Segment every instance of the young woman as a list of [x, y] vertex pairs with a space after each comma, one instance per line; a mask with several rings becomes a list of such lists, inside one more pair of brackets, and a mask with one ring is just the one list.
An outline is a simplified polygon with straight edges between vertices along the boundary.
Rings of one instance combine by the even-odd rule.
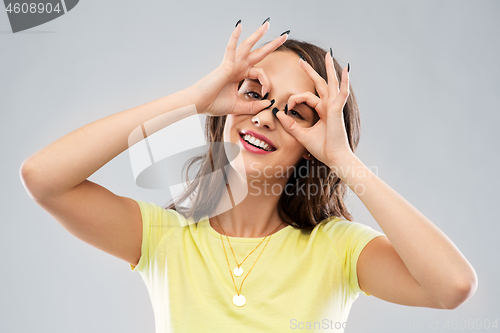
[[[478, 284], [475, 271], [456, 247], [435, 225], [367, 168], [354, 154], [359, 138], [359, 116], [355, 98], [349, 86], [349, 65], [342, 69], [330, 52], [308, 43], [288, 39], [289, 30], [256, 50], [250, 50], [269, 28], [269, 18], [250, 36], [237, 47], [242, 25], [239, 20], [229, 40], [222, 63], [213, 71], [189, 88], [140, 106], [108, 116], [69, 133], [28, 158], [20, 168], [23, 182], [33, 199], [76, 237], [129, 263], [132, 270], [140, 272], [148, 288], [154, 309], [157, 332], [281, 332], [305, 329], [343, 332], [351, 305], [361, 292], [398, 304], [452, 310], [472, 296]], [[166, 113], [173, 122], [196, 114], [207, 115], [206, 132], [209, 151], [190, 163], [200, 162], [200, 170], [178, 202], [191, 198], [191, 207], [170, 204], [167, 209], [152, 203], [119, 196], [86, 179], [134, 142], [129, 134], [148, 121]], [[357, 194], [385, 233], [381, 233], [353, 220], [343, 203], [347, 186]], [[240, 148], [236, 158], [229, 158], [223, 143]], [[154, 131], [143, 131], [149, 137]]]

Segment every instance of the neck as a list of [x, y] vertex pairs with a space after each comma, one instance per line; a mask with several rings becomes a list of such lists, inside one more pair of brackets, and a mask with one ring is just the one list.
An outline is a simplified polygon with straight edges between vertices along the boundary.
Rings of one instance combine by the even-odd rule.
[[[266, 183], [257, 179], [246, 179], [229, 167], [227, 175], [229, 184], [228, 189], [229, 197], [232, 197], [234, 204], [230, 201], [221, 200], [218, 205], [213, 216], [209, 219], [211, 227], [221, 234], [233, 237], [258, 238], [267, 236], [274, 231], [274, 233], [289, 225], [281, 219], [278, 214], [277, 206], [281, 193], [273, 194], [270, 190], [269, 178]], [[279, 188], [283, 188], [286, 183], [286, 179], [279, 181], [284, 184]], [[233, 207], [227, 211], [222, 207]]]

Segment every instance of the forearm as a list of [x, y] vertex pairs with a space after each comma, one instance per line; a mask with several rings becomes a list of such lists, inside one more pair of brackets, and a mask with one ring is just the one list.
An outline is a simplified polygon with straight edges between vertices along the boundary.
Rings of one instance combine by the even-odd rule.
[[152, 124], [146, 128], [148, 136], [171, 123], [195, 114], [197, 109], [193, 106], [194, 98], [190, 90], [186, 89], [133, 108], [110, 115], [81, 127], [67, 134], [38, 151], [25, 160], [21, 168], [21, 177], [32, 196], [38, 199], [63, 193], [70, 190], [82, 182], [115, 157], [144, 138], [143, 131], [137, 129], [144, 123], [153, 118], [162, 115], [162, 124]]
[[431, 295], [438, 301], [450, 300], [457, 296], [457, 291], [467, 291], [471, 285], [475, 289], [476, 278], [475, 271], [466, 259], [447, 236], [419, 211], [365, 166], [354, 154], [344, 165], [343, 171], [336, 173], [357, 195], [377, 222], [397, 252], [416, 281]]

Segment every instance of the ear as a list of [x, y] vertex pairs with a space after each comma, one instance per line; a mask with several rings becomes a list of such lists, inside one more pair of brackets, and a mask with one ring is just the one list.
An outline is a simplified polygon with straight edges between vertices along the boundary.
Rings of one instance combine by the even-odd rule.
[[308, 160], [312, 160], [313, 158], [312, 154], [309, 156], [310, 153], [306, 151], [302, 156], [304, 159]]

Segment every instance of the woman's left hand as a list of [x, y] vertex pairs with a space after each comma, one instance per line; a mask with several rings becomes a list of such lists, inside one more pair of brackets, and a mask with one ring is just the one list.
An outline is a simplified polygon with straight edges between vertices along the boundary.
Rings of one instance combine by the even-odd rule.
[[292, 110], [296, 104], [304, 103], [315, 109], [320, 119], [311, 127], [307, 128], [300, 126], [289, 116], [280, 111], [276, 115], [286, 131], [290, 134], [310, 152], [314, 157], [332, 168], [341, 166], [339, 164], [345, 163], [346, 159], [350, 159], [354, 154], [350, 148], [345, 126], [344, 122], [343, 109], [349, 95], [349, 77], [347, 67], [342, 70], [340, 90], [332, 58], [328, 51], [325, 56], [325, 61], [327, 73], [328, 83], [306, 62], [299, 58], [300, 67], [304, 70], [314, 83], [319, 97], [310, 92], [291, 95], [288, 101], [288, 110]]

